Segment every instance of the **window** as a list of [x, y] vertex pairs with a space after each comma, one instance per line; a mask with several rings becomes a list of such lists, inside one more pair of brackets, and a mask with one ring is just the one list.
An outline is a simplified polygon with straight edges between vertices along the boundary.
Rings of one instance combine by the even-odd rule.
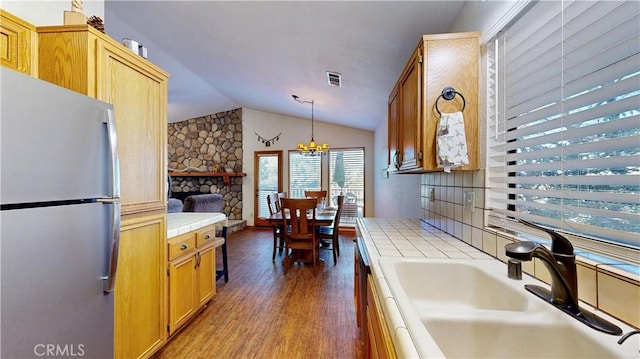
[[636, 1], [607, 1], [545, 2], [534, 2], [525, 13], [487, 45], [487, 135], [488, 141], [487, 184], [489, 188], [487, 204], [490, 208], [489, 224], [497, 227], [525, 231], [513, 219], [524, 218], [577, 236], [584, 247], [626, 258], [637, 258], [640, 245], [640, 8]]
[[345, 201], [346, 205], [343, 208], [342, 218], [347, 219], [364, 216], [364, 199], [365, 195], [364, 180], [364, 148], [346, 148], [344, 149], [330, 149], [328, 154], [329, 158], [329, 196], [333, 201], [335, 197], [341, 194], [345, 195]]
[[289, 153], [289, 191], [288, 196], [292, 198], [304, 198], [304, 190], [321, 190], [321, 160], [322, 156], [309, 156], [301, 154], [296, 150], [291, 150]]

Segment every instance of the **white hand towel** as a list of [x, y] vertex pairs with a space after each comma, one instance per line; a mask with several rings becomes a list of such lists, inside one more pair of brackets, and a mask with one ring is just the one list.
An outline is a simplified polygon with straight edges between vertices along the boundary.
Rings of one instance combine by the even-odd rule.
[[444, 168], [445, 172], [449, 173], [453, 167], [461, 166], [469, 163], [467, 150], [464, 120], [462, 112], [456, 112], [454, 113], [442, 113], [438, 125], [436, 135], [436, 144], [437, 148], [436, 159], [438, 168]]

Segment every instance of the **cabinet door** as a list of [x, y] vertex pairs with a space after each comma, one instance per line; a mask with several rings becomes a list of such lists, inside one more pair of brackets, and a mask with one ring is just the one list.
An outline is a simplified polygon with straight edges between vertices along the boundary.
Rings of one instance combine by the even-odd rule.
[[37, 35], [35, 26], [1, 9], [0, 10], [0, 63], [4, 66], [31, 76], [37, 76]]
[[382, 311], [382, 307], [376, 292], [375, 291], [375, 285], [370, 274], [368, 275], [367, 304], [367, 322], [369, 333], [368, 337], [370, 341], [371, 358], [396, 358], [395, 348]]
[[372, 324], [374, 323], [371, 307], [367, 307], [366, 311], [367, 319], [367, 332], [369, 333], [368, 338], [367, 348], [368, 354], [367, 358], [376, 359], [382, 358], [381, 357], [378, 351], [378, 347], [377, 338], [374, 334], [374, 328]]
[[169, 327], [170, 335], [174, 333], [177, 329], [189, 320], [196, 310], [197, 299], [195, 297], [197, 286], [196, 272], [197, 258], [197, 254], [188, 254], [169, 262], [169, 301], [170, 305], [169, 318]]
[[114, 104], [120, 160], [122, 209], [124, 214], [149, 210], [164, 209], [166, 201], [166, 171], [165, 167], [167, 122], [166, 114], [167, 92], [166, 76], [156, 72], [141, 59], [134, 62], [129, 58], [130, 54], [120, 45], [116, 46], [109, 42], [100, 42], [97, 51], [98, 56], [97, 99]]
[[417, 168], [419, 165], [419, 157], [421, 134], [421, 101], [422, 69], [421, 65], [422, 59], [422, 47], [419, 47], [413, 54], [404, 72], [400, 81], [400, 145], [402, 151], [401, 158], [401, 170], [408, 170]]
[[197, 272], [197, 302], [198, 307], [202, 306], [212, 298], [215, 293], [215, 247], [211, 245], [206, 248], [199, 251], [199, 258]]
[[[471, 170], [479, 168], [479, 161], [478, 152], [479, 146], [478, 109], [479, 79], [479, 42], [477, 33], [450, 34], [448, 38], [435, 38], [424, 43], [426, 58], [424, 65], [424, 73], [427, 80], [425, 98], [427, 106], [432, 109], [444, 87], [454, 87], [456, 91], [463, 95], [465, 99], [465, 104], [463, 112], [469, 164], [454, 169], [459, 170]], [[422, 167], [427, 170], [437, 170], [435, 140], [439, 116], [434, 110], [428, 110], [425, 115], [425, 122], [424, 133], [427, 140], [424, 144], [425, 156]], [[456, 95], [452, 101], [438, 101], [438, 107], [442, 113], [458, 112], [462, 109], [463, 102], [460, 96]]]
[[166, 271], [165, 212], [142, 217], [128, 218], [123, 219], [119, 251], [119, 260], [115, 291], [115, 358], [133, 358], [148, 357], [162, 345], [166, 339], [166, 327], [165, 316], [166, 310], [165, 291]]
[[388, 171], [396, 171], [400, 168], [401, 160], [402, 162], [401, 153], [399, 150], [399, 126], [400, 116], [399, 112], [400, 108], [399, 103], [399, 93], [397, 85], [390, 94], [388, 106]]

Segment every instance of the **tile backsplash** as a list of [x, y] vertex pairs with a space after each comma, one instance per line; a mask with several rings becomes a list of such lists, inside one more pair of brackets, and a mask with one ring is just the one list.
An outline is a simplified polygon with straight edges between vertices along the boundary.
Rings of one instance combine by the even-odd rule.
[[[442, 172], [421, 174], [421, 220], [439, 229], [501, 261], [507, 262], [503, 246], [516, 240], [513, 236], [484, 228], [485, 214], [485, 174], [483, 170], [477, 171], [456, 171], [447, 174]], [[640, 327], [640, 274], [623, 270], [615, 265], [599, 263], [578, 255], [578, 279], [579, 297], [584, 302], [637, 328]], [[523, 271], [549, 284], [549, 273], [542, 263], [537, 259], [531, 262], [523, 262]], [[472, 192], [475, 198], [473, 211], [464, 208], [465, 192]]]

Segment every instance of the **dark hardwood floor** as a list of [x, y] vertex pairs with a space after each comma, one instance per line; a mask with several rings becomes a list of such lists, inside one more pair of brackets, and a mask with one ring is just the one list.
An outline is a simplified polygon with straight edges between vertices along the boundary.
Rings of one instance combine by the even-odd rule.
[[[275, 263], [271, 261], [273, 237], [270, 229], [248, 227], [242, 231], [231, 234], [228, 240], [228, 255], [230, 279], [226, 284], [221, 278], [217, 284], [217, 294], [204, 310], [185, 328], [174, 336], [153, 358], [363, 358], [363, 350], [355, 317], [353, 296], [354, 254], [353, 234], [341, 235], [341, 253], [337, 265], [333, 266], [332, 251], [322, 250], [320, 254], [326, 263], [314, 273], [312, 266], [296, 264], [283, 276], [282, 255], [277, 255]], [[217, 263], [221, 264], [220, 250], [217, 250]]]

